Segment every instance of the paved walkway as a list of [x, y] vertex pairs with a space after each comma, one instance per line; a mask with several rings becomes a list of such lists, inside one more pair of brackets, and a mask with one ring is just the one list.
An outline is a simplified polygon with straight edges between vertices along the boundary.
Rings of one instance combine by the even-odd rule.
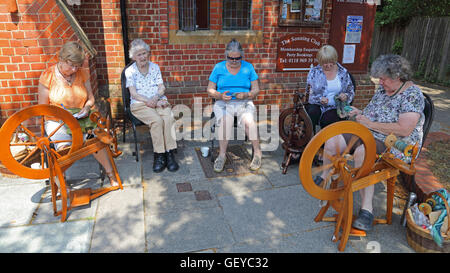
[[[280, 145], [276, 151], [264, 153], [262, 169], [258, 173], [215, 179], [206, 179], [194, 149], [205, 144], [193, 141], [180, 141], [177, 157], [181, 166], [179, 172], [171, 173], [166, 170], [158, 175], [152, 172], [152, 155], [145, 141], [141, 146], [142, 160], [137, 163], [132, 155], [133, 145], [120, 143], [120, 148], [125, 153], [116, 160], [125, 189], [112, 192], [94, 200], [89, 205], [72, 210], [69, 214], [67, 223], [60, 223], [58, 217], [53, 216], [49, 189], [44, 180], [34, 180], [0, 177], [0, 252], [14, 253], [31, 252], [68, 252], [79, 253], [118, 252], [148, 253], [171, 252], [230, 253], [238, 252], [301, 253], [311, 252], [326, 253], [338, 253], [337, 244], [330, 241], [335, 225], [326, 222], [316, 223], [312, 220], [319, 210], [319, 201], [311, 197], [303, 188], [298, 177], [298, 166], [290, 166], [286, 175], [281, 174], [280, 165], [284, 156]], [[367, 237], [351, 237], [344, 252], [356, 253], [376, 251], [410, 253], [415, 251], [407, 245], [405, 228], [400, 225], [401, 208], [395, 205], [392, 225], [376, 225]], [[87, 186], [96, 187], [100, 185], [98, 166], [91, 156], [75, 163], [67, 172], [67, 178], [74, 188]], [[376, 187], [375, 207], [374, 212], [377, 217], [384, 217], [386, 189], [380, 182]], [[356, 202], [359, 203], [359, 195], [355, 194]], [[251, 147], [247, 143], [246, 147], [250, 152]]]

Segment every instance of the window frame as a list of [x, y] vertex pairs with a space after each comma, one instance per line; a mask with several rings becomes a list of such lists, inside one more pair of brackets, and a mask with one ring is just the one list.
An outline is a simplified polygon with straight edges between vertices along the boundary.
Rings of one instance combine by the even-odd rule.
[[[242, 2], [247, 1], [248, 5], [247, 10], [248, 8], [248, 17], [246, 18], [240, 17], [242, 18], [240, 18], [236, 16], [236, 18], [225, 18], [225, 14], [227, 13], [231, 13], [236, 12], [236, 10], [232, 8], [230, 10], [226, 10], [225, 8], [225, 4], [226, 0], [222, 0], [223, 5], [222, 6], [222, 28], [224, 31], [243, 30], [251, 30], [252, 28], [252, 5], [253, 1], [251, 0], [233, 0], [236, 1], [240, 1]], [[231, 22], [239, 20], [246, 20], [248, 25], [244, 28], [240, 28], [239, 26], [225, 26], [225, 21], [228, 20]]]
[[[236, 38], [242, 43], [263, 43], [264, 9], [265, 1], [261, 0], [251, 0], [250, 23], [250, 29], [246, 30], [223, 30], [222, 20], [223, 12], [223, 0], [211, 0], [209, 4], [210, 5], [209, 14], [209, 30], [182, 31], [179, 27], [179, 15], [178, 4], [169, 7], [169, 24], [168, 43], [173, 44], [207, 44], [228, 43], [231, 38]], [[216, 16], [212, 17], [214, 13]]]

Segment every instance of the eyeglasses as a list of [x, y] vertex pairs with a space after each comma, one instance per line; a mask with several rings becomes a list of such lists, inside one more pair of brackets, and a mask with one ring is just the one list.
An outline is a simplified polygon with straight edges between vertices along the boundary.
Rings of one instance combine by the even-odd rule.
[[78, 70], [80, 67], [80, 65], [76, 65], [72, 63], [69, 61], [65, 61], [65, 62], [71, 69]]
[[227, 56], [227, 59], [233, 61], [238, 61], [242, 59], [242, 56], [237, 57], [233, 57]]

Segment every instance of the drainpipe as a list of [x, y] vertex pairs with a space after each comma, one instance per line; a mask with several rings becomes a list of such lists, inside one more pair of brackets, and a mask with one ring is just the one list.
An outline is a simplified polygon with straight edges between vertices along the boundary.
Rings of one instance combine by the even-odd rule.
[[127, 65], [130, 61], [129, 56], [128, 37], [128, 24], [126, 12], [126, 0], [120, 0], [121, 21], [122, 28], [123, 42], [125, 61], [125, 65]]

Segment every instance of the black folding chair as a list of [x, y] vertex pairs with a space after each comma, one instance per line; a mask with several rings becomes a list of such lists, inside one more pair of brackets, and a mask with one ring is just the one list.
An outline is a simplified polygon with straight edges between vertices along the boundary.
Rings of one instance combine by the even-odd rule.
[[129, 64], [122, 70], [121, 77], [122, 98], [123, 102], [123, 116], [124, 114], [123, 123], [123, 141], [125, 144], [126, 140], [126, 125], [128, 121], [131, 123], [133, 132], [135, 147], [135, 152], [132, 154], [135, 155], [137, 163], [139, 160], [139, 154], [137, 144], [137, 138], [136, 127], [138, 126], [147, 125], [135, 117], [132, 113], [130, 109], [130, 93], [127, 87], [126, 88], [126, 83], [125, 70], [134, 63], [134, 61]]
[[[423, 127], [423, 133], [422, 146], [419, 151], [419, 155], [431, 127], [434, 117], [434, 113], [435, 111], [433, 102], [429, 95], [423, 93], [425, 100], [425, 105], [423, 113], [424, 113], [425, 119]], [[401, 175], [404, 180], [406, 184], [405, 186], [412, 192], [415, 192], [416, 188], [415, 175], [410, 175], [402, 173], [401, 174]]]

